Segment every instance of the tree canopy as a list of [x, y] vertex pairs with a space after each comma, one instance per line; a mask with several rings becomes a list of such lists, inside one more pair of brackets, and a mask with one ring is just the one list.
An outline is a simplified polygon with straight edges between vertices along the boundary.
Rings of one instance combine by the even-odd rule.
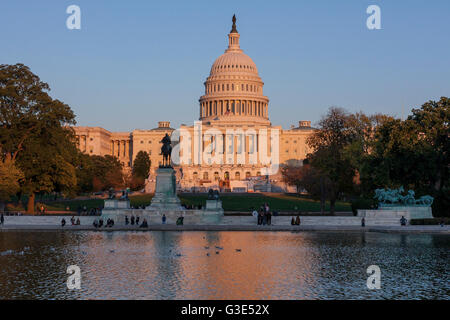
[[69, 193], [73, 191], [76, 184], [74, 162], [77, 152], [73, 130], [68, 126], [75, 124], [75, 116], [69, 106], [49, 95], [50, 88], [47, 84], [41, 81], [39, 77], [31, 72], [29, 68], [20, 63], [15, 65], [0, 65], [0, 146], [3, 158], [11, 159], [23, 173], [24, 177], [21, 182], [21, 191], [29, 195], [28, 212], [34, 212], [34, 197], [36, 193], [46, 193], [54, 191]]

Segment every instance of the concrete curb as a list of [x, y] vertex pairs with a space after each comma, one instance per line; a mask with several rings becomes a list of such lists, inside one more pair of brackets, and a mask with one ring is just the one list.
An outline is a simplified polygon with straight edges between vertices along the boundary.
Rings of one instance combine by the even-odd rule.
[[91, 231], [102, 232], [125, 231], [218, 231], [242, 231], [275, 232], [372, 232], [389, 233], [412, 234], [435, 234], [450, 235], [450, 226], [441, 227], [439, 226], [417, 226], [395, 227], [371, 227], [349, 226], [326, 226], [320, 225], [316, 226], [312, 225], [304, 226], [278, 226], [274, 225], [270, 226], [244, 225], [185, 225], [181, 226], [171, 225], [150, 225], [149, 228], [141, 228], [133, 226], [115, 226], [111, 228], [104, 228], [97, 229], [92, 226], [66, 226], [64, 227], [52, 225], [7, 225], [0, 228], [0, 232], [16, 231], [31, 232], [35, 232], [48, 231], [52, 232], [59, 231]]

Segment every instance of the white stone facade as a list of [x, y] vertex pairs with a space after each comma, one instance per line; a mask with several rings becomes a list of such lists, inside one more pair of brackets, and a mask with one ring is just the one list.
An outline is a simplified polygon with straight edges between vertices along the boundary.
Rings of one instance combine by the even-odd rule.
[[[235, 25], [228, 36], [228, 49], [213, 63], [210, 73], [205, 82], [205, 93], [199, 98], [199, 122], [190, 126], [183, 125], [178, 130], [188, 134], [176, 140], [184, 147], [180, 154], [181, 163], [176, 165], [178, 188], [185, 190], [217, 188], [233, 191], [267, 191], [268, 181], [275, 185], [282, 185], [280, 171], [275, 171], [265, 175], [268, 164], [261, 160], [264, 156], [275, 157], [280, 164], [288, 163], [301, 165], [303, 160], [310, 151], [306, 143], [307, 138], [313, 131], [310, 121], [299, 121], [297, 126], [293, 126], [288, 130], [284, 130], [279, 126], [273, 126], [269, 119], [269, 98], [263, 95], [264, 84], [252, 59], [244, 53], [239, 44], [240, 36]], [[151, 163], [148, 191], [152, 191], [156, 170], [162, 161], [160, 141], [166, 133], [171, 134], [176, 130], [170, 127], [170, 122], [159, 122], [158, 128], [147, 130], [135, 130], [131, 132], [111, 132], [99, 127], [75, 127], [80, 150], [91, 155], [114, 155], [128, 168], [132, 166], [134, 159], [139, 151], [148, 151]], [[205, 153], [211, 147], [210, 158], [198, 152], [199, 144]], [[201, 135], [199, 138], [197, 128], [201, 123]]]

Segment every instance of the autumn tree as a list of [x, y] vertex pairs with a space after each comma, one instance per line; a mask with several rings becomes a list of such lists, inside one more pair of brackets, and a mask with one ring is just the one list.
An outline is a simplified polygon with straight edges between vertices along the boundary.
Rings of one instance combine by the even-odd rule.
[[2, 211], [4, 207], [5, 202], [7, 202], [11, 197], [19, 192], [20, 188], [20, 182], [23, 178], [23, 174], [15, 165], [11, 158], [6, 158], [0, 161], [0, 211]]
[[79, 158], [76, 170], [76, 174], [78, 178], [78, 190], [81, 192], [87, 192], [107, 190], [110, 188], [123, 188], [126, 184], [125, 177], [123, 173], [123, 165], [116, 157], [108, 155], [103, 156], [93, 155], [92, 156], [83, 154]]

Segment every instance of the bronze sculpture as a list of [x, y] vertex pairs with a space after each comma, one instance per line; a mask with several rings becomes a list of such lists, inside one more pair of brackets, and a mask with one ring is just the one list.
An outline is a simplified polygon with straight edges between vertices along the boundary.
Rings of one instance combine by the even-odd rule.
[[172, 151], [171, 140], [168, 134], [166, 132], [166, 134], [160, 142], [161, 143], [163, 144], [161, 148], [161, 153], [163, 156], [163, 163], [161, 167], [171, 167], [171, 153]]

